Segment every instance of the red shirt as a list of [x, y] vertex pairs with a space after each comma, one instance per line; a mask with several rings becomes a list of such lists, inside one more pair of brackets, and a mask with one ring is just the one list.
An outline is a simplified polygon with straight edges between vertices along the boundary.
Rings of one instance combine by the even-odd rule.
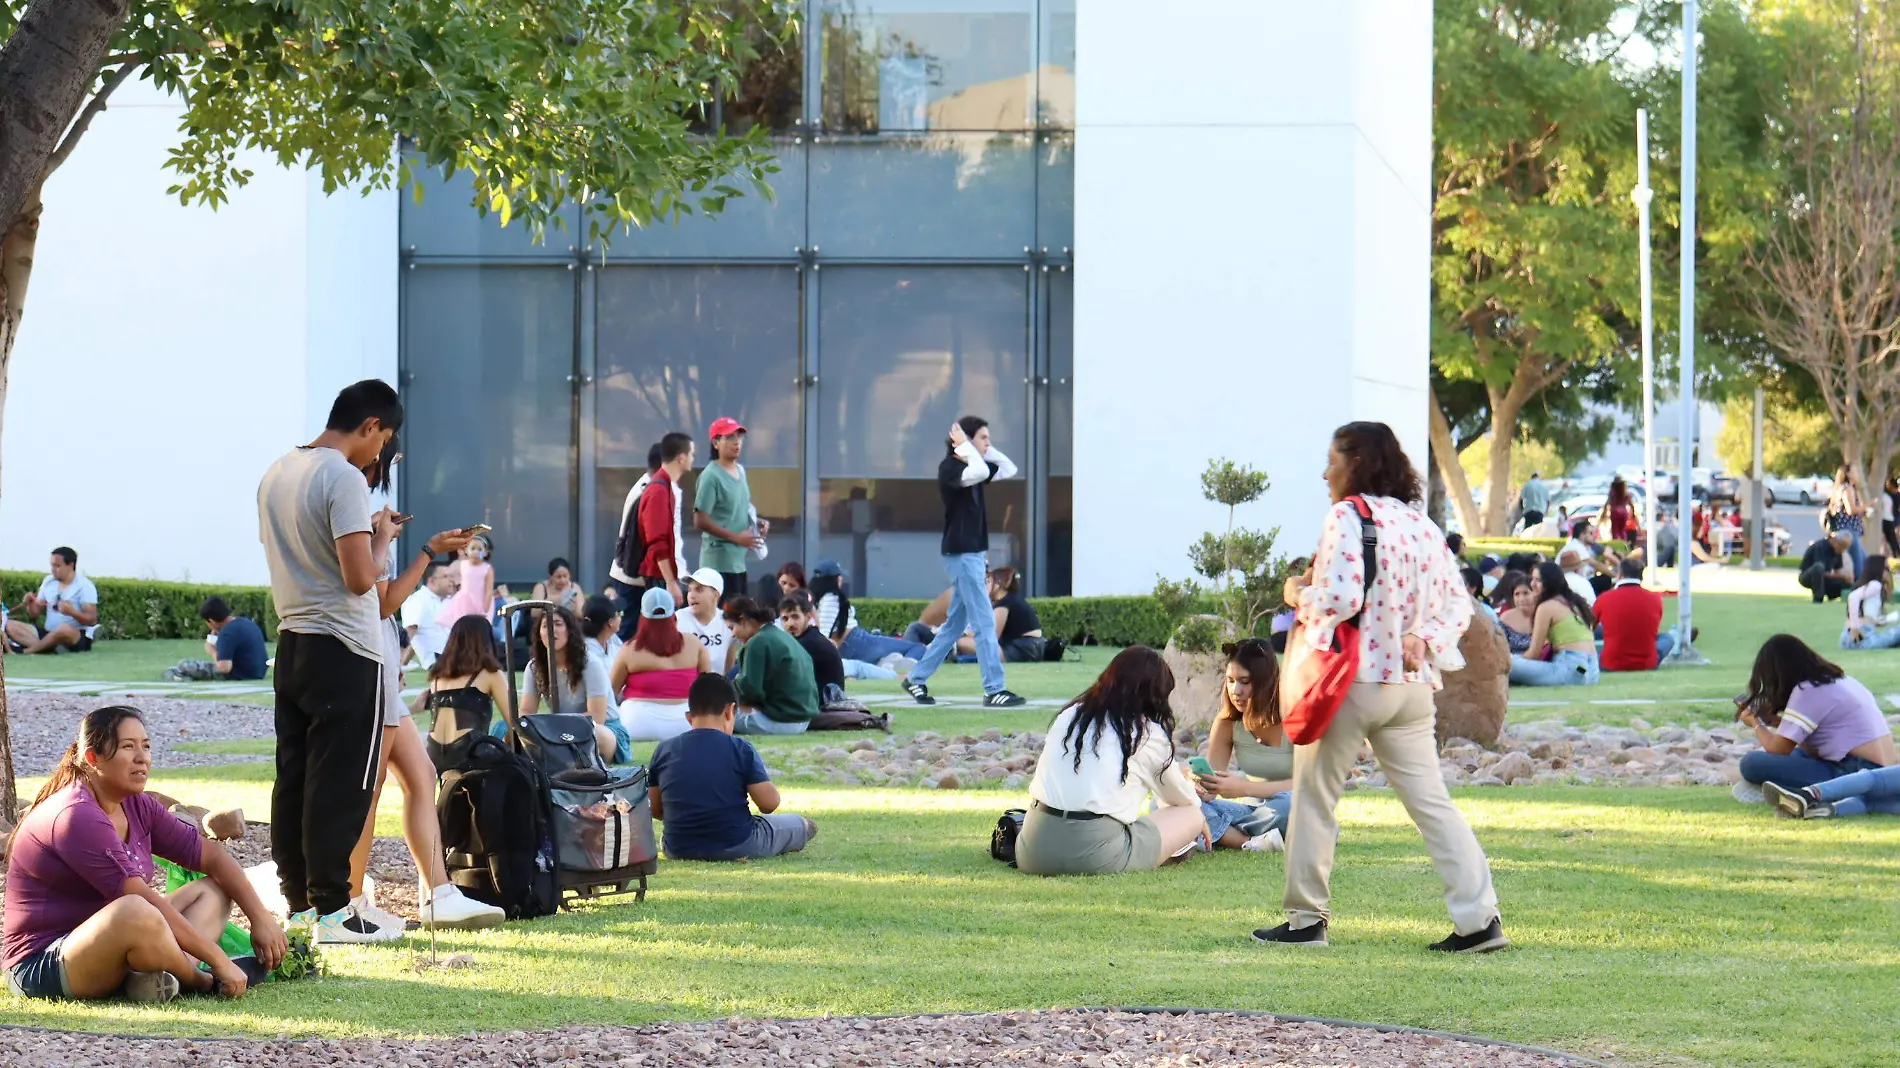
[[661, 578], [660, 561], [676, 561], [678, 548], [675, 543], [676, 528], [675, 489], [671, 478], [662, 470], [654, 474], [637, 505], [637, 521], [645, 551], [637, 571], [640, 577]]
[[1660, 594], [1643, 588], [1637, 581], [1622, 582], [1598, 597], [1593, 610], [1603, 627], [1604, 641], [1600, 656], [1600, 668], [1605, 671], [1643, 671], [1657, 668], [1656, 638], [1659, 632], [1663, 614], [1663, 600]]

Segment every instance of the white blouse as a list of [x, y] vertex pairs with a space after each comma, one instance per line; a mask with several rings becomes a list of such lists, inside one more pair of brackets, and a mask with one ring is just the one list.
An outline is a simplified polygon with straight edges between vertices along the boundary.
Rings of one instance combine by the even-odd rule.
[[[1441, 671], [1465, 667], [1457, 645], [1471, 618], [1472, 604], [1442, 533], [1422, 512], [1394, 498], [1366, 495], [1377, 536], [1377, 564], [1368, 607], [1360, 620], [1361, 660], [1357, 681], [1378, 683], [1425, 682], [1435, 690], [1442, 688]], [[1306, 639], [1317, 649], [1329, 646], [1336, 625], [1358, 613], [1366, 602], [1361, 524], [1352, 503], [1335, 503], [1327, 517], [1313, 563], [1313, 584], [1302, 590], [1297, 613]], [[1420, 670], [1407, 672], [1403, 668], [1401, 638], [1410, 633], [1425, 642], [1429, 656]]]
[[1094, 812], [1130, 825], [1141, 817], [1142, 802], [1152, 793], [1163, 807], [1198, 805], [1198, 798], [1186, 776], [1174, 759], [1174, 747], [1164, 730], [1152, 723], [1147, 724], [1138, 749], [1129, 759], [1126, 781], [1122, 779], [1123, 751], [1115, 732], [1104, 725], [1089, 738], [1077, 770], [1074, 750], [1068, 747], [1067, 736], [1077, 710], [1072, 705], [1052, 721], [1029, 791], [1032, 798], [1050, 807], [1073, 812]]
[[1881, 618], [1882, 583], [1878, 580], [1873, 580], [1849, 592], [1846, 597], [1847, 605], [1847, 626], [1877, 625]]

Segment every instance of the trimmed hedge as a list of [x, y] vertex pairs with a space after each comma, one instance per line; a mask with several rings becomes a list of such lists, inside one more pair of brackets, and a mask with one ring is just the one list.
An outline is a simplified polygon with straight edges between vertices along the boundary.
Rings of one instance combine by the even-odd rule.
[[[1172, 625], [1153, 596], [1130, 596], [1030, 598], [1047, 637], [1061, 638], [1073, 644], [1127, 645], [1140, 644], [1159, 649], [1166, 644]], [[918, 619], [928, 602], [922, 599], [851, 599], [861, 626], [900, 636], [910, 623]]]
[[[92, 577], [100, 598], [100, 637], [113, 639], [202, 638], [208, 631], [197, 612], [204, 599], [214, 594], [224, 597], [234, 614], [252, 618], [264, 629], [267, 639], [275, 640], [278, 620], [268, 588], [263, 587], [196, 584], [148, 580]], [[26, 592], [36, 592], [45, 574], [22, 571], [0, 571], [0, 595], [9, 606], [17, 604]]]

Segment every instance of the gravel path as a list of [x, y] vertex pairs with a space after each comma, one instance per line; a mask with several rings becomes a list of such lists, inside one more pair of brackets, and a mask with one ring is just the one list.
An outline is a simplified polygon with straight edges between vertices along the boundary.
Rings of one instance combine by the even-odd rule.
[[152, 741], [155, 768], [199, 766], [258, 761], [257, 755], [193, 753], [176, 748], [175, 742], [270, 738], [274, 730], [273, 711], [266, 706], [153, 697], [121, 698], [9, 691], [6, 697], [17, 771], [23, 776], [43, 775], [55, 766], [62, 752], [75, 741], [79, 720], [92, 708], [124, 702], [141, 710]]
[[1222, 1014], [1160, 1015], [1088, 1010], [877, 1019], [832, 1018], [798, 1021], [726, 1020], [703, 1024], [500, 1033], [416, 1042], [381, 1040], [198, 1042], [93, 1037], [0, 1030], [0, 1062], [6, 1065], [141, 1068], [180, 1064], [269, 1068], [346, 1068], [357, 1065], [395, 1065], [440, 1068], [542, 1064], [597, 1068], [658, 1068], [662, 1066], [973, 1066], [1072, 1066], [1076, 1068], [1137, 1068], [1171, 1066], [1274, 1068], [1430, 1068], [1477, 1065], [1505, 1068], [1560, 1068], [1590, 1061], [1423, 1035]]

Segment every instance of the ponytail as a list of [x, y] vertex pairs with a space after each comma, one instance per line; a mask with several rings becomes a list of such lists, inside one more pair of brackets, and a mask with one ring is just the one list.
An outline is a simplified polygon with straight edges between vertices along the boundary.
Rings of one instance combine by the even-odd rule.
[[[143, 722], [141, 712], [129, 706], [111, 705], [94, 709], [83, 716], [80, 722], [77, 740], [66, 749], [32, 803], [20, 818], [19, 825], [23, 826], [30, 813], [57, 793], [75, 783], [85, 781], [90, 770], [83, 757], [89, 752], [102, 759], [108, 758], [113, 754], [119, 727], [127, 718]], [[4, 854], [10, 855], [14, 837], [19, 832], [17, 825], [8, 837]]]

